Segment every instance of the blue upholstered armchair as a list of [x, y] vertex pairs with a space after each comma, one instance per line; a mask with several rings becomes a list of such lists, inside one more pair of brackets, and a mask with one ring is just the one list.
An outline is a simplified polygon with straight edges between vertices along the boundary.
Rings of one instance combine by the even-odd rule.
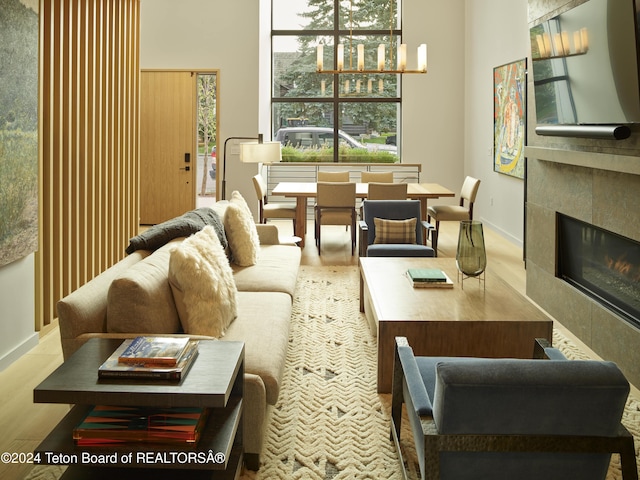
[[360, 256], [381, 257], [435, 257], [435, 251], [430, 247], [423, 245], [423, 230], [432, 228], [430, 224], [421, 220], [420, 200], [364, 200], [362, 204], [363, 218], [359, 223], [359, 234]]
[[620, 422], [629, 390], [629, 384], [615, 363], [602, 361], [570, 361], [549, 345], [537, 346], [538, 358], [530, 360], [439, 357], [415, 357], [405, 337], [397, 337], [392, 392], [392, 436], [400, 452], [399, 443], [403, 402], [405, 404], [417, 452], [422, 479], [450, 479], [455, 480], [478, 479], [558, 479], [605, 480], [612, 452], [621, 454], [623, 479], [638, 479], [633, 438]]

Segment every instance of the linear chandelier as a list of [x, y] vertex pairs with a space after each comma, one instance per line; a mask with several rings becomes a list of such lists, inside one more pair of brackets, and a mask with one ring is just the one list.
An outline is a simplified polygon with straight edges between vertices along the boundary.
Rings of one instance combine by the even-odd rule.
[[390, 1], [390, 19], [389, 62], [390, 69], [385, 69], [386, 55], [386, 48], [384, 44], [379, 44], [377, 50], [377, 69], [369, 69], [365, 68], [365, 56], [363, 44], [358, 44], [356, 48], [357, 52], [357, 63], [355, 69], [353, 65], [353, 0], [350, 1], [350, 25], [349, 48], [349, 67], [345, 69], [344, 58], [344, 53], [345, 45], [341, 44], [337, 45], [336, 54], [336, 69], [324, 70], [324, 45], [320, 44], [317, 48], [317, 73], [338, 74], [360, 74], [364, 73], [375, 74], [395, 74], [418, 73], [423, 74], [427, 73], [427, 48], [426, 44], [421, 44], [417, 49], [417, 69], [412, 70], [407, 68], [407, 44], [402, 44], [398, 45], [397, 64], [395, 69], [392, 68], [394, 64], [393, 51], [393, 0]]
[[571, 49], [568, 32], [564, 31], [554, 34], [553, 38], [549, 33], [545, 33], [536, 35], [536, 40], [538, 47], [540, 57], [532, 60], [543, 60], [568, 57], [582, 55], [588, 53], [589, 47], [589, 42], [588, 29], [585, 27], [578, 30], [573, 33], [573, 49]]

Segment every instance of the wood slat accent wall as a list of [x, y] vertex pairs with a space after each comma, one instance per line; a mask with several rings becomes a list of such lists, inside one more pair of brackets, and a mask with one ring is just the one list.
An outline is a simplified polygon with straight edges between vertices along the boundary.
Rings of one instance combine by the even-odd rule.
[[40, 143], [41, 147], [40, 178], [40, 243], [36, 258], [36, 330], [49, 324], [57, 317], [55, 306], [58, 300], [79, 287], [122, 258], [129, 239], [138, 233], [139, 204], [139, 0], [40, 0]]

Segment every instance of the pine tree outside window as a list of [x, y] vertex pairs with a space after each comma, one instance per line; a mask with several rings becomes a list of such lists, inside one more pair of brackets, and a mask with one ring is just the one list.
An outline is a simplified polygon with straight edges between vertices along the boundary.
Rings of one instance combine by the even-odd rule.
[[357, 44], [364, 44], [365, 62], [373, 68], [377, 63], [378, 46], [383, 43], [387, 52], [395, 50], [401, 38], [399, 14], [401, 3], [395, 0], [394, 8], [390, 9], [389, 0], [308, 0], [304, 1], [272, 0], [272, 114], [273, 138], [283, 142], [283, 161], [305, 162], [378, 163], [395, 163], [400, 161], [399, 148], [401, 108], [401, 76], [391, 74], [320, 74], [316, 72], [317, 46], [322, 43], [325, 68], [334, 68], [335, 45], [343, 43], [345, 68], [357, 61]]

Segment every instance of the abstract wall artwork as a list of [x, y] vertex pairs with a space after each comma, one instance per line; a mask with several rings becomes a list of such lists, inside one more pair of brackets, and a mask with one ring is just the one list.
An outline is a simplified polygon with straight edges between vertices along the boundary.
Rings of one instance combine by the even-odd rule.
[[0, 267], [15, 261], [37, 250], [38, 242], [38, 37], [39, 28], [37, 0], [0, 0]]
[[524, 148], [526, 141], [526, 58], [494, 68], [494, 150], [493, 155], [494, 171], [523, 179], [525, 174], [525, 165]]

